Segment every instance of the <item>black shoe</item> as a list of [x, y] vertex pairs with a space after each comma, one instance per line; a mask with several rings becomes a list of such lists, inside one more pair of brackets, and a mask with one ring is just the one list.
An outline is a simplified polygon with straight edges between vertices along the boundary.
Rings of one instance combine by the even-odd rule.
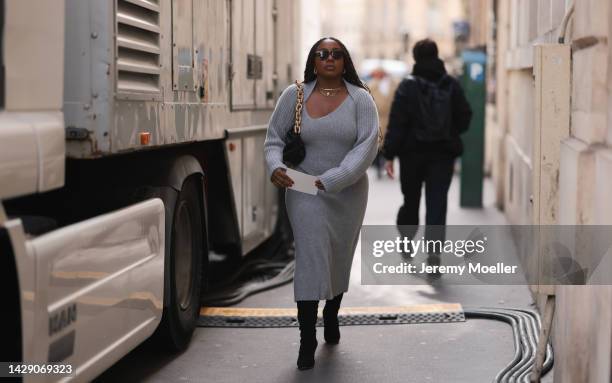
[[[427, 265], [430, 266], [440, 266], [441, 262], [440, 255], [434, 254], [430, 254], [427, 259]], [[431, 280], [435, 280], [439, 279], [442, 275], [438, 269], [436, 267], [436, 271], [428, 273], [427, 277]]]
[[340, 335], [339, 324], [336, 317], [335, 323], [331, 321], [326, 322], [324, 326], [324, 337], [327, 344], [334, 345], [338, 344], [340, 339]]
[[323, 311], [324, 327], [324, 336], [326, 343], [331, 345], [335, 345], [339, 343], [340, 338], [340, 334], [338, 317], [338, 313], [340, 306], [341, 301], [343, 294], [340, 294], [331, 300], [326, 301], [326, 304]]
[[318, 301], [297, 301], [298, 313], [298, 318], [300, 333], [300, 345], [297, 363], [297, 368], [300, 370], [305, 370], [313, 368], [315, 363], [314, 356], [318, 344], [316, 338], [316, 325]]
[[327, 303], [323, 311], [324, 327], [324, 338], [327, 344], [335, 345], [339, 343], [340, 337], [339, 323], [337, 315], [338, 315], [338, 308], [332, 306], [331, 309]]
[[315, 338], [314, 343], [312, 341], [306, 342], [301, 341], [297, 363], [297, 368], [300, 370], [306, 370], [311, 369], [315, 366], [315, 361], [314, 357], [315, 353], [318, 343]]
[[406, 262], [412, 262], [414, 258], [409, 250], [409, 252], [408, 252], [402, 251], [400, 252], [402, 259]]
[[432, 266], [440, 266], [441, 262], [441, 258], [440, 255], [432, 254], [430, 254], [427, 259], [427, 265]]

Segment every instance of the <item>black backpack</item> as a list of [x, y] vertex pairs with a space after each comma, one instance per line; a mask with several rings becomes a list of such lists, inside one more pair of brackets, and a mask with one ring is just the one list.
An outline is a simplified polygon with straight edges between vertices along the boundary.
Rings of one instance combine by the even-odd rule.
[[409, 77], [415, 82], [418, 89], [418, 93], [417, 97], [418, 101], [418, 122], [414, 126], [414, 132], [415, 138], [419, 141], [425, 142], [446, 141], [452, 139], [452, 80], [449, 75], [445, 75], [437, 82], [432, 82], [420, 77], [413, 76]]

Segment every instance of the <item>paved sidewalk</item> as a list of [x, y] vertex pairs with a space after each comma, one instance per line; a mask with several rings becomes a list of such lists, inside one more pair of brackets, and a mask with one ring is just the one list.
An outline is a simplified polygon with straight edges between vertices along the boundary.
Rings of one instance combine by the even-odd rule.
[[[469, 320], [463, 323], [368, 326], [349, 326], [341, 328], [342, 340], [338, 346], [331, 347], [324, 344], [322, 330], [318, 331], [319, 346], [316, 355], [316, 367], [312, 370], [301, 372], [295, 368], [299, 337], [296, 328], [259, 329], [197, 328], [190, 348], [182, 355], [170, 357], [154, 353], [144, 347], [139, 348], [103, 375], [101, 381], [130, 380], [154, 382], [178, 381], [201, 382], [400, 382], [470, 382], [489, 382], [513, 355], [512, 330], [507, 324], [486, 320]], [[530, 308], [531, 298], [525, 286], [447, 286], [443, 283], [435, 288], [429, 285], [409, 286], [361, 286], [360, 281], [360, 257], [357, 253], [353, 264], [350, 289], [343, 302], [343, 306], [377, 306], [422, 304], [446, 302], [462, 304], [466, 307], [488, 306]], [[377, 180], [374, 173], [370, 171], [370, 198], [365, 220], [366, 224], [393, 224], [402, 199], [398, 180]], [[486, 182], [484, 209], [459, 209], [459, 180], [456, 176], [450, 189], [448, 224], [466, 224], [493, 225], [506, 224], [503, 214], [493, 207], [491, 184]], [[247, 298], [237, 306], [245, 307], [294, 307], [292, 284]], [[553, 381], [549, 375], [544, 382]]]

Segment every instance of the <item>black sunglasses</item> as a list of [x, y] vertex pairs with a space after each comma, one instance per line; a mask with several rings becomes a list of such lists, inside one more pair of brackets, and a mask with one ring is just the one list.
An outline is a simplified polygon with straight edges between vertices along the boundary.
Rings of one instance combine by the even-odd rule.
[[338, 60], [344, 58], [344, 53], [342, 50], [336, 49], [330, 51], [330, 50], [323, 48], [324, 49], [316, 50], [315, 55], [321, 60], [326, 60], [330, 55], [331, 53], [331, 57], [335, 60]]

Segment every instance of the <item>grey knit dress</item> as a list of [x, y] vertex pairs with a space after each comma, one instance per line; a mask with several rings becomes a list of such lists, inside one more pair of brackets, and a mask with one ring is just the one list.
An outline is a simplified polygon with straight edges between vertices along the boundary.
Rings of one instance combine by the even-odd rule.
[[[306, 147], [306, 157], [296, 170], [319, 177], [326, 191], [319, 190], [317, 195], [311, 195], [287, 189], [285, 201], [295, 240], [295, 251], [294, 300], [321, 300], [330, 299], [348, 290], [351, 266], [366, 208], [368, 193], [368, 180], [366, 172], [377, 154], [378, 116], [374, 101], [366, 90], [345, 82], [349, 94], [341, 105], [331, 113], [320, 118], [311, 118], [306, 109], [306, 101], [314, 89], [316, 80], [304, 85], [304, 107], [302, 111], [301, 135]], [[281, 95], [269, 124], [264, 151], [269, 176], [276, 168], [287, 168], [282, 162], [285, 133], [293, 127], [297, 89], [295, 85], [290, 85]]]

